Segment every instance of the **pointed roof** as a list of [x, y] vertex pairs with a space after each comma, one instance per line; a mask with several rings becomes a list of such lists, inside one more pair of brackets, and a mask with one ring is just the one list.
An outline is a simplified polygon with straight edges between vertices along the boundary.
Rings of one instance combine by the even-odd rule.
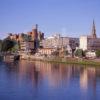
[[93, 21], [92, 32], [92, 38], [97, 38], [96, 33], [96, 29], [94, 19]]

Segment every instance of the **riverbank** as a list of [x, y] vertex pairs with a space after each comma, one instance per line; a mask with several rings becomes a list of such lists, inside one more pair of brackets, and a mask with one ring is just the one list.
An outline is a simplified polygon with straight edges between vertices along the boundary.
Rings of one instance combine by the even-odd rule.
[[52, 57], [41, 57], [29, 56], [29, 57], [24, 59], [24, 60], [37, 61], [49, 62], [54, 63], [59, 63], [70, 64], [74, 64], [87, 65], [96, 66], [100, 66], [100, 58], [99, 60], [93, 59], [88, 59], [76, 58], [72, 58], [68, 57], [70, 58], [66, 58]]
[[4, 62], [9, 61], [15, 61], [18, 60], [16, 61], [20, 60], [20, 56], [18, 55], [3, 55], [1, 56], [0, 54], [0, 61], [6, 61]]
[[[44, 62], [57, 63], [70, 64], [76, 64], [80, 65], [78, 64], [83, 65], [87, 65], [96, 66], [100, 66], [100, 59], [89, 59], [75, 58], [70, 58], [72, 57], [67, 58], [53, 57], [40, 57], [42, 56], [38, 57], [32, 55], [28, 56], [29, 55], [23, 57], [19, 60], [25, 60], [32, 61], [40, 61]], [[18, 58], [19, 59], [19, 55], [18, 57], [7, 56], [6, 55], [5, 60], [3, 58], [5, 57], [1, 56], [0, 55], [0, 60], [8, 61], [15, 61], [14, 58]], [[13, 57], [13, 60], [12, 59]]]
[[76, 60], [72, 60], [72, 61], [69, 59], [65, 60], [67, 61], [61, 61], [55, 60], [49, 61], [47, 62], [51, 62], [55, 63], [53, 62], [58, 63], [70, 64], [74, 64], [87, 65], [96, 66], [100, 66], [100, 62], [98, 62], [90, 60], [78, 60], [80, 61]]
[[86, 65], [96, 66], [100, 66], [100, 62], [90, 61], [92, 60], [79, 61], [72, 61], [69, 60], [65, 61], [61, 62], [63, 61], [47, 61], [49, 62], [53, 62], [54, 64], [54, 62], [58, 63], [71, 64]]

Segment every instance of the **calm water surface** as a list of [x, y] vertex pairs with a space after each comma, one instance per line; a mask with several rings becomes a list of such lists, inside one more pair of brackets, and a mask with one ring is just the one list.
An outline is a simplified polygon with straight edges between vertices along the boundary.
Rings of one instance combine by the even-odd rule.
[[22, 61], [20, 62], [12, 63], [8, 63], [0, 62], [0, 100], [100, 100], [100, 67], [94, 67], [88, 66], [88, 67], [80, 65], [72, 65], [58, 64], [39, 62], [34, 62]]

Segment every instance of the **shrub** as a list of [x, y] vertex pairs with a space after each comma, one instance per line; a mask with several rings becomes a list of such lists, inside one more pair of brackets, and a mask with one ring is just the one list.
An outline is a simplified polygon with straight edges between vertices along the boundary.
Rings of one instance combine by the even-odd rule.
[[100, 57], [100, 50], [97, 50], [96, 52], [96, 56], [99, 57]]
[[75, 52], [75, 56], [79, 57], [83, 57], [84, 55], [84, 53], [82, 49], [77, 49]]

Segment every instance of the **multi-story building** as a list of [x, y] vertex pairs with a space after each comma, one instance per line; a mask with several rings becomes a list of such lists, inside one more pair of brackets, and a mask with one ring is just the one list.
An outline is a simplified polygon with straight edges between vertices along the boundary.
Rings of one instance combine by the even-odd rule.
[[26, 33], [28, 34], [23, 33], [15, 34], [10, 33], [8, 37], [12, 40], [13, 40], [17, 41], [20, 47], [20, 50], [23, 51], [24, 49], [24, 51], [28, 50], [29, 52], [29, 49], [32, 50], [34, 49], [35, 51], [38, 47], [39, 49], [39, 43], [43, 38], [44, 40], [44, 33], [43, 33], [39, 31], [38, 30], [38, 25], [36, 24], [37, 25], [33, 27], [32, 31], [28, 32]]
[[53, 48], [40, 48], [42, 49], [38, 49], [38, 53], [40, 53], [42, 55], [50, 55], [56, 50]]
[[[60, 35], [56, 35], [48, 38], [44, 38], [46, 39], [42, 40], [41, 45], [42, 47], [47, 48], [60, 48], [64, 47], [68, 49], [67, 50], [77, 49], [76, 48], [79, 44], [79, 39], [78, 38], [66, 37], [61, 37]], [[69, 52], [70, 52], [71, 51], [69, 51]]]
[[20, 51], [25, 52], [32, 52], [33, 51], [35, 47], [34, 46], [34, 41], [23, 41], [21, 42], [20, 43]]
[[36, 24], [37, 25], [33, 27], [32, 31], [28, 32], [28, 36], [31, 37], [31, 40], [39, 40], [39, 41], [43, 39], [44, 39], [44, 33], [43, 33], [39, 31], [38, 30], [38, 25]]
[[81, 36], [80, 39], [80, 48], [84, 50], [96, 50], [100, 49], [100, 38], [97, 38], [95, 24], [93, 20], [92, 34], [89, 36]]
[[20, 35], [16, 34], [9, 33], [9, 36], [8, 37], [12, 40], [18, 41], [19, 40], [19, 36]]

